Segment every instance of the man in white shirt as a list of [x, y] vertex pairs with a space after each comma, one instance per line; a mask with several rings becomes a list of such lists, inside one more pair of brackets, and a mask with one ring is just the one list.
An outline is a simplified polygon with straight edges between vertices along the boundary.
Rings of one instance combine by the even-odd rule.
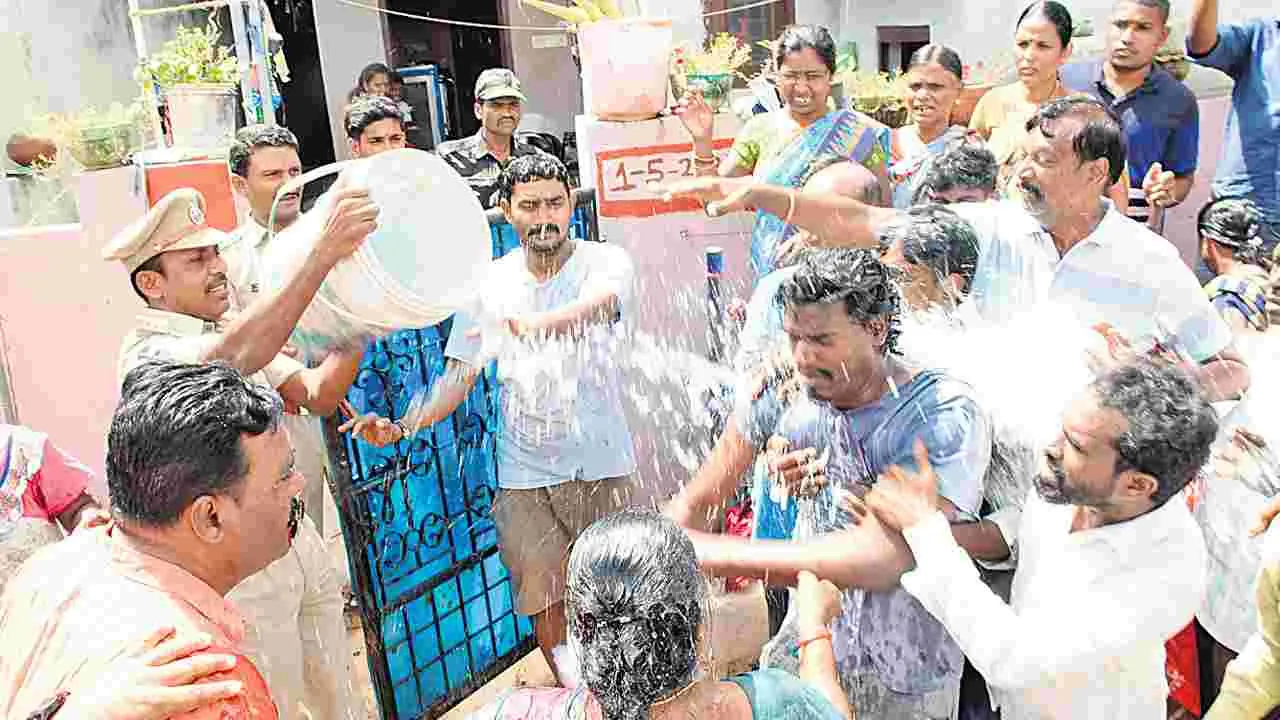
[[[1174, 337], [1199, 366], [1195, 376], [1213, 400], [1238, 398], [1249, 385], [1249, 369], [1231, 344], [1231, 334], [1207, 300], [1196, 278], [1167, 241], [1117, 211], [1103, 196], [1124, 170], [1123, 128], [1113, 115], [1095, 99], [1077, 95], [1044, 104], [1033, 119], [1024, 145], [1025, 157], [1017, 169], [1022, 200], [956, 204], [948, 206], [972, 224], [980, 242], [978, 267], [970, 297], [980, 315], [1000, 321], [1044, 301], [1067, 304], [1085, 325], [1105, 324], [1136, 346]], [[812, 231], [812, 238], [821, 243], [876, 247], [881, 229], [893, 221], [898, 211], [869, 206], [851, 199], [766, 185], [750, 179], [699, 178], [672, 184], [666, 194], [701, 198], [717, 214], [750, 206], [791, 218], [791, 223]]]
[[1004, 720], [1104, 718], [1155, 720], [1166, 717], [1165, 642], [1187, 624], [1200, 604], [1205, 585], [1206, 553], [1201, 535], [1180, 493], [1207, 459], [1217, 428], [1216, 414], [1191, 379], [1177, 367], [1141, 361], [1113, 368], [1090, 385], [1065, 413], [1060, 438], [1044, 452], [1035, 486], [1023, 508], [991, 517], [1016, 564], [1011, 603], [1007, 605], [986, 586], [939, 509], [937, 480], [922, 445], [917, 445], [915, 470], [892, 468], [866, 497], [865, 504], [886, 526], [902, 530], [916, 566], [902, 577], [902, 586], [941, 621], [988, 683]]
[[522, 246], [493, 263], [472, 307], [456, 314], [446, 349], [449, 366], [424, 403], [415, 399], [405, 416], [394, 423], [370, 414], [342, 426], [373, 445], [386, 445], [445, 419], [466, 400], [485, 366], [494, 353], [503, 385], [497, 472], [499, 491], [493, 510], [502, 560], [511, 574], [519, 614], [533, 617], [535, 635], [549, 665], [559, 673], [553, 651], [567, 641], [564, 613], [564, 560], [574, 539], [594, 521], [629, 506], [636, 464], [631, 435], [623, 412], [617, 356], [621, 341], [618, 321], [631, 310], [634, 271], [629, 255], [617, 246], [574, 239], [569, 234], [573, 208], [566, 167], [552, 156], [537, 154], [516, 158], [504, 169], [498, 192], [500, 206], [515, 229]]

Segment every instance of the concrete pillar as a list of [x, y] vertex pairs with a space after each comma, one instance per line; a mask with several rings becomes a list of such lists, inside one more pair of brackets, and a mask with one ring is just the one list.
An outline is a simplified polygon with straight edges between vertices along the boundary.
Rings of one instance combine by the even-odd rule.
[[[336, 158], [340, 160], [348, 157], [348, 145], [343, 123], [343, 111], [347, 103], [347, 93], [354, 87], [361, 69], [370, 62], [387, 62], [387, 50], [385, 20], [382, 14], [334, 2], [313, 3], [322, 75]], [[366, 0], [367, 4], [383, 5], [379, 0]]]

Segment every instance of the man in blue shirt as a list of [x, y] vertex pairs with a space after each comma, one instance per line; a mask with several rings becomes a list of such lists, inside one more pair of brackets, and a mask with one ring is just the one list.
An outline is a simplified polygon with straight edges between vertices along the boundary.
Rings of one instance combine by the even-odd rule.
[[1187, 42], [1187, 53], [1200, 64], [1226, 73], [1234, 82], [1232, 106], [1226, 125], [1222, 154], [1213, 183], [1214, 197], [1248, 197], [1258, 206], [1270, 231], [1270, 237], [1264, 239], [1264, 248], [1269, 252], [1280, 238], [1280, 17], [1257, 19], [1241, 24], [1218, 24], [1218, 0], [1193, 0]]
[[[685, 527], [698, 528], [706, 511], [730, 496], [769, 438], [778, 434], [792, 447], [812, 449], [805, 473], [843, 491], [861, 493], [876, 483], [877, 476], [893, 465], [913, 464], [913, 444], [922, 440], [932, 463], [944, 466], [943, 508], [957, 521], [975, 519], [983, 496], [982, 480], [991, 456], [992, 426], [967, 385], [939, 371], [910, 369], [896, 354], [900, 299], [891, 272], [871, 250], [831, 249], [806, 252], [779, 291], [792, 358], [804, 397], [788, 401], [788, 383], [775, 383], [753, 396], [740, 398], [737, 410], [709, 459], [667, 509]], [[956, 710], [963, 657], [948, 635], [896, 585], [902, 547], [891, 543], [872, 517], [805, 541], [752, 541], [691, 531], [703, 567], [716, 575], [764, 577], [769, 584], [791, 584], [800, 571], [817, 569], [847, 590], [844, 613], [834, 626], [834, 642], [842, 683], [860, 716], [950, 718]], [[829, 516], [836, 491], [823, 489], [813, 502], [820, 513]]]
[[[1109, 23], [1105, 58], [1064, 67], [1061, 77], [1063, 84], [1071, 90], [1093, 95], [1107, 105], [1121, 120], [1126, 140], [1130, 190], [1129, 216], [1143, 223], [1150, 219], [1153, 207], [1169, 207], [1182, 202], [1191, 190], [1198, 161], [1199, 127], [1198, 106], [1194, 94], [1168, 72], [1153, 65], [1154, 57], [1169, 35], [1167, 23], [1170, 9], [1168, 0], [1120, 0], [1115, 3]], [[1163, 215], [1158, 215], [1153, 229], [1159, 231]]]

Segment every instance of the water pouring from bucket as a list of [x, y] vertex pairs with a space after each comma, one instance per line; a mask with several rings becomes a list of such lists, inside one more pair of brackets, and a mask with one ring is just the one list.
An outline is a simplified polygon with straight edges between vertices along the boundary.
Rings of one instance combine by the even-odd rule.
[[[419, 150], [405, 148], [364, 159], [341, 162], [318, 168], [288, 183], [277, 192], [276, 202], [314, 180], [336, 174], [340, 176], [334, 187], [365, 187], [379, 208], [378, 226], [356, 252], [333, 268], [296, 326], [291, 343], [309, 353], [323, 353], [362, 337], [381, 336], [400, 330], [423, 328], [444, 321], [478, 291], [479, 280], [492, 258], [490, 232], [484, 211], [464, 179], [436, 155]], [[288, 228], [270, 238], [265, 260], [268, 289], [279, 290], [302, 262], [323, 231], [334, 193], [330, 191]], [[274, 205], [270, 225], [274, 227]]]

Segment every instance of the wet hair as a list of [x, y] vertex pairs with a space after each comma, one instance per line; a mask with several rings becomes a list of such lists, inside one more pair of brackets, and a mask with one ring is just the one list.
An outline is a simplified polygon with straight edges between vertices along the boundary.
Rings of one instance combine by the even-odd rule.
[[294, 133], [284, 127], [257, 124], [244, 127], [236, 133], [229, 151], [228, 162], [231, 173], [241, 177], [248, 177], [250, 160], [254, 150], [266, 147], [290, 147], [298, 151], [299, 143]]
[[899, 215], [883, 231], [881, 237], [882, 249], [901, 241], [903, 256], [908, 262], [928, 268], [941, 280], [958, 273], [962, 279], [961, 292], [968, 293], [976, 271], [978, 256], [978, 240], [973, 227], [956, 213], [941, 204], [915, 205]]
[[992, 151], [983, 143], [970, 141], [966, 138], [951, 142], [929, 162], [914, 199], [915, 202], [930, 202], [939, 194], [958, 189], [974, 189], [983, 191], [990, 196], [994, 195], [1000, 167]]
[[1073, 21], [1070, 13], [1064, 5], [1054, 0], [1048, 0], [1041, 2], [1035, 2], [1025, 8], [1019, 17], [1015, 27], [1020, 27], [1027, 19], [1041, 19], [1046, 20], [1054, 26], [1062, 47], [1065, 48], [1071, 41], [1074, 31]]
[[579, 660], [582, 679], [600, 705], [604, 720], [641, 720], [648, 717], [650, 706], [674, 695], [694, 681], [699, 657], [699, 643], [708, 609], [708, 587], [701, 574], [693, 544], [685, 532], [661, 514], [650, 511], [622, 511], [590, 525], [575, 542], [568, 563], [565, 603], [569, 634]]
[[1115, 473], [1133, 470], [1152, 476], [1159, 485], [1150, 500], [1158, 507], [1182, 490], [1196, 475], [1208, 459], [1218, 428], [1217, 415], [1192, 378], [1180, 368], [1172, 365], [1142, 360], [1113, 369], [1091, 383], [1100, 407], [1115, 410], [1124, 417], [1127, 427], [1113, 442], [1118, 455]]
[[404, 115], [396, 102], [384, 96], [363, 96], [354, 100], [347, 108], [345, 112], [344, 123], [348, 137], [353, 140], [359, 140], [364, 130], [376, 122], [387, 119], [395, 119], [403, 125], [405, 121]]
[[842, 302], [850, 319], [861, 326], [880, 319], [886, 323], [885, 341], [880, 350], [885, 356], [895, 352], [900, 328], [901, 298], [891, 270], [879, 260], [875, 252], [867, 249], [825, 248], [806, 251], [796, 264], [796, 272], [780, 287], [777, 298], [784, 309], [823, 303]]
[[959, 81], [963, 82], [963, 63], [958, 53], [953, 49], [947, 46], [939, 44], [928, 44], [916, 50], [909, 58], [908, 69], [935, 63], [952, 73]]
[[389, 79], [393, 71], [386, 64], [379, 62], [375, 62], [367, 65], [360, 71], [356, 85], [348, 94], [348, 99], [353, 100], [367, 93], [366, 88], [367, 84], [380, 74], [387, 75]]
[[808, 49], [814, 50], [822, 60], [827, 68], [833, 75], [836, 71], [837, 52], [835, 41], [826, 27], [815, 25], [792, 25], [784, 29], [775, 44], [773, 61], [776, 69], [780, 69], [787, 56]]
[[1167, 22], [1171, 14], [1171, 5], [1169, 0], [1116, 0], [1116, 5], [1120, 2], [1128, 1], [1143, 7], [1156, 9], [1159, 13], [1163, 22]]
[[1260, 211], [1252, 201], [1245, 198], [1218, 198], [1201, 207], [1197, 220], [1197, 227], [1200, 236], [1231, 250], [1234, 256], [1242, 261], [1252, 263], [1262, 260], [1263, 234]]
[[127, 373], [109, 431], [106, 470], [113, 515], [121, 520], [151, 527], [166, 527], [176, 522], [187, 507], [202, 495], [229, 494], [237, 498], [249, 468], [242, 442], [243, 435], [256, 436], [278, 429], [284, 408], [276, 391], [250, 381], [230, 367], [219, 363], [193, 364], [166, 362], [145, 362]]
[[515, 187], [520, 184], [542, 180], [557, 180], [563, 183], [567, 193], [572, 194], [567, 168], [558, 158], [542, 153], [520, 156], [511, 161], [503, 171], [499, 179], [498, 200], [509, 202], [514, 194]]
[[1091, 162], [1100, 158], [1107, 159], [1109, 166], [1109, 180], [1108, 187], [1118, 182], [1124, 169], [1126, 154], [1126, 144], [1121, 123], [1112, 111], [1098, 99], [1084, 95], [1073, 95], [1049, 101], [1040, 107], [1035, 115], [1027, 121], [1026, 128], [1028, 132], [1037, 129], [1048, 139], [1056, 136], [1053, 127], [1058, 120], [1065, 118], [1077, 118], [1083, 121], [1072, 140], [1072, 147], [1079, 163]]

